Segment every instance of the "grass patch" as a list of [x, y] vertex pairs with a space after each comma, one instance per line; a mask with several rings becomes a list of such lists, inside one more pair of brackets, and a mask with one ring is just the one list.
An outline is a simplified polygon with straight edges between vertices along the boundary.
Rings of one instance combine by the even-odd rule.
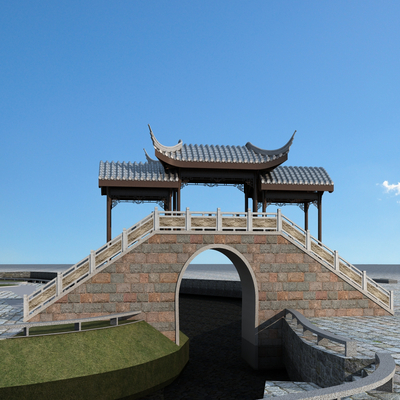
[[75, 334], [42, 336], [8, 339], [0, 341], [0, 358], [2, 362], [3, 370], [0, 376], [0, 387], [23, 385], [65, 379], [102, 373], [112, 370], [117, 370], [141, 364], [167, 355], [176, 351], [178, 346], [144, 321], [125, 325], [114, 328], [79, 332]]
[[18, 284], [19, 283], [15, 283], [11, 282], [10, 283], [0, 282], [0, 287], [3, 286], [17, 286]]
[[79, 332], [75, 334], [55, 335], [8, 339], [0, 341], [0, 357], [3, 371], [0, 375], [0, 398], [11, 400], [49, 399], [66, 400], [78, 399], [85, 400], [137, 398], [165, 386], [177, 377], [187, 362], [189, 357], [188, 338], [181, 333], [180, 338], [182, 345], [178, 346], [144, 321], [111, 328]]
[[[75, 332], [75, 324], [62, 324], [60, 325], [55, 325], [36, 327], [29, 329], [29, 336], [49, 334], [58, 333]], [[110, 322], [108, 321], [95, 321], [91, 322], [82, 323], [81, 328], [82, 331], [85, 330], [111, 327]], [[122, 325], [128, 323], [132, 323], [132, 320], [122, 320], [117, 324]], [[18, 337], [20, 336], [25, 337], [22, 332], [16, 335]]]

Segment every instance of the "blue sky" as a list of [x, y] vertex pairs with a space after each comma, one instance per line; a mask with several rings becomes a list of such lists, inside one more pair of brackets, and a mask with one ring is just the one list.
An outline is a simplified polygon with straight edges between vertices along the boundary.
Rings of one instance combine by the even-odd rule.
[[[149, 122], [160, 143], [173, 146], [181, 138], [185, 143], [243, 145], [248, 141], [262, 148], [279, 148], [298, 130], [285, 165], [325, 167], [335, 184], [335, 192], [323, 195], [323, 242], [352, 263], [400, 263], [400, 163], [399, 159], [400, 137], [400, 3], [395, 1], [264, 1], [116, 1], [0, 2], [0, 134], [1, 197], [0, 263], [75, 263], [105, 242], [106, 201], [98, 187], [99, 161], [145, 161], [143, 147], [154, 156], [147, 126]], [[182, 192], [182, 206], [197, 210], [243, 211], [243, 194], [234, 188], [185, 187]], [[153, 211], [154, 204], [119, 204], [113, 211], [113, 236]], [[296, 206], [285, 206], [281, 211], [298, 224], [303, 225], [303, 212]], [[317, 237], [317, 208], [310, 208], [310, 231]], [[209, 253], [197, 262], [222, 262]]]

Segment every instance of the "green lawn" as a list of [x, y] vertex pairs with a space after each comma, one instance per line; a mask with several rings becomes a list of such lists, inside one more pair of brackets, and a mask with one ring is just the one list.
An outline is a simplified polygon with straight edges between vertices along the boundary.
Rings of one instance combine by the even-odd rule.
[[55, 335], [14, 338], [0, 341], [0, 356], [2, 367], [0, 378], [0, 398], [15, 399], [56, 398], [60, 400], [67, 399], [117, 399], [125, 397], [151, 392], [152, 388], [160, 388], [177, 377], [188, 360], [188, 338], [181, 333], [181, 346], [178, 346], [144, 321], [103, 329]]

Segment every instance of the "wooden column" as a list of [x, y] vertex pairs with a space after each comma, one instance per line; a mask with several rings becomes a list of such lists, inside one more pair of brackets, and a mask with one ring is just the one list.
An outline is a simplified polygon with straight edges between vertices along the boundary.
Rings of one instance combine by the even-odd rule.
[[107, 220], [106, 225], [107, 223], [106, 236], [106, 240], [108, 243], [111, 239], [112, 232], [111, 223], [111, 216], [112, 204], [112, 200], [107, 194]]
[[309, 204], [310, 203], [306, 202], [304, 204], [304, 213], [305, 219], [304, 224], [304, 228], [307, 232], [308, 228], [308, 216]]
[[248, 187], [245, 183], [244, 185], [245, 201], [245, 210], [243, 211], [247, 212], [249, 207], [248, 208], [249, 203], [248, 188]]
[[257, 212], [258, 210], [258, 201], [257, 194], [258, 196], [257, 189], [257, 180], [256, 175], [253, 180], [253, 212]]
[[265, 213], [266, 211], [267, 206], [266, 195], [265, 191], [262, 191], [262, 212]]
[[172, 211], [172, 189], [169, 190], [168, 203], [168, 211]]
[[174, 189], [173, 192], [173, 211], [177, 211], [177, 189]]
[[181, 189], [180, 186], [177, 190], [177, 211], [181, 211]]
[[322, 198], [323, 192], [318, 192], [318, 240], [322, 242]]

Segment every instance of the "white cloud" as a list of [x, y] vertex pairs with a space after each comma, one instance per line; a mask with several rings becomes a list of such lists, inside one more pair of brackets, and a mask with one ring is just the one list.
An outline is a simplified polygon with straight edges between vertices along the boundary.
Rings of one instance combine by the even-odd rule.
[[395, 195], [400, 195], [400, 182], [397, 184], [389, 184], [388, 181], [384, 181], [382, 185], [386, 189], [386, 193], [387, 192], [395, 191]]

